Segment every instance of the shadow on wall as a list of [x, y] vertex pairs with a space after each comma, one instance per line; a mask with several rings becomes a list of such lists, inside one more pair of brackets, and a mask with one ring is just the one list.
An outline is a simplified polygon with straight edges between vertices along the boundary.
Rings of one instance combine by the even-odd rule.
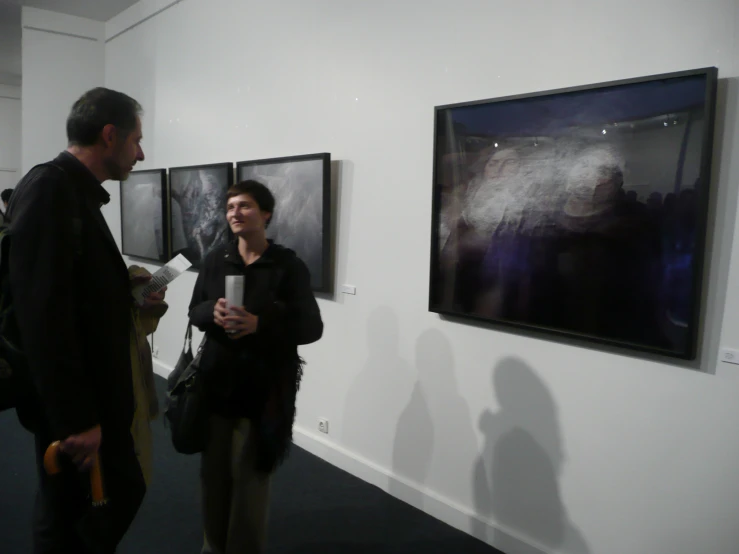
[[[514, 358], [505, 358], [496, 367], [493, 374], [493, 387], [501, 409], [495, 413], [489, 411], [483, 412], [479, 424], [485, 438], [485, 445], [474, 471], [474, 502], [479, 515], [493, 520], [502, 527], [534, 541], [545, 548], [575, 554], [589, 554], [590, 550], [582, 536], [569, 520], [566, 509], [563, 505], [558, 481], [565, 457], [556, 407], [549, 391], [533, 370], [522, 361]], [[518, 551], [520, 542], [502, 531], [494, 531], [490, 537], [487, 526], [477, 521], [472, 533], [505, 551]]]
[[389, 489], [390, 494], [417, 508], [422, 508], [424, 504], [423, 488], [428, 479], [434, 452], [434, 427], [430, 412], [427, 396], [421, 380], [417, 380], [413, 386], [410, 396], [397, 421], [392, 452], [392, 471], [396, 479], [391, 479]]
[[698, 350], [696, 363], [704, 371], [715, 375], [719, 363], [717, 357], [719, 351], [725, 312], [730, 297], [728, 292], [729, 272], [736, 219], [736, 207], [739, 189], [727, 180], [719, 178], [735, 163], [736, 151], [734, 143], [737, 135], [727, 130], [727, 125], [737, 120], [737, 109], [739, 105], [739, 78], [718, 79], [712, 167], [709, 194], [709, 206], [706, 233], [706, 251], [703, 270], [703, 283], [701, 297], [701, 309], [698, 339]]
[[[410, 504], [422, 508], [424, 496], [424, 483], [444, 497], [462, 505], [468, 505], [471, 501], [470, 479], [474, 461], [479, 452], [478, 442], [467, 402], [459, 393], [456, 379], [454, 357], [451, 344], [444, 334], [434, 328], [422, 333], [416, 342], [416, 362], [418, 373], [418, 380], [398, 421], [393, 452], [393, 471], [401, 480], [392, 482], [390, 492]], [[404, 481], [413, 486], [405, 486]]]
[[399, 324], [397, 315], [391, 307], [382, 306], [372, 311], [367, 324], [368, 358], [362, 370], [354, 380], [347, 394], [343, 420], [342, 441], [349, 449], [386, 467], [391, 463], [389, 456], [393, 440], [393, 434], [405, 400], [410, 395], [413, 384], [413, 377], [410, 364], [401, 357], [399, 350]]
[[350, 206], [352, 195], [353, 171], [353, 163], [345, 160], [332, 160], [331, 165], [331, 203], [330, 262], [329, 277], [331, 285], [331, 292], [317, 292], [316, 297], [326, 300], [343, 303], [345, 295], [340, 293], [339, 288], [340, 279], [346, 274], [347, 258], [346, 254], [351, 221], [349, 217], [342, 218], [341, 205]]

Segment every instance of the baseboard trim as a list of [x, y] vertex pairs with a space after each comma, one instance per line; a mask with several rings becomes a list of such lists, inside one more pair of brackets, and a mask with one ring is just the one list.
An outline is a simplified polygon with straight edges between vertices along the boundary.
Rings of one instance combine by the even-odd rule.
[[346, 449], [319, 435], [296, 425], [294, 431], [294, 444], [326, 461], [443, 522], [484, 542], [508, 554], [556, 554], [544, 547], [497, 523], [482, 518], [468, 509], [433, 491], [400, 476]]
[[166, 379], [174, 369], [168, 365], [153, 357], [153, 369], [155, 374]]

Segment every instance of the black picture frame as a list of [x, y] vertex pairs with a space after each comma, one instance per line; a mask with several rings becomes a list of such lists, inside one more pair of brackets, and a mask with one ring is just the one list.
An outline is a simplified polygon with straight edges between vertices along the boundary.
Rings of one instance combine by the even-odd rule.
[[[120, 181], [121, 250], [124, 255], [148, 261], [165, 262], [170, 259], [170, 252], [167, 187], [167, 169], [152, 169], [132, 171], [126, 180]], [[153, 218], [142, 216], [142, 212], [153, 209]], [[152, 227], [147, 226], [151, 221]], [[155, 205], [158, 199], [159, 206]], [[135, 186], [141, 190], [134, 189]]]
[[[329, 293], [334, 289], [331, 273], [331, 153], [315, 153], [311, 154], [243, 161], [236, 163], [236, 173], [238, 181], [252, 179], [261, 182], [271, 190], [276, 200], [275, 213], [266, 235], [280, 244], [294, 250], [307, 265], [311, 275], [311, 287], [314, 292]], [[298, 172], [297, 177], [289, 177], [291, 172]]]
[[219, 163], [174, 167], [169, 169], [169, 226], [171, 249], [171, 258], [181, 254], [191, 262], [193, 270], [198, 271], [209, 252], [231, 239], [231, 234], [226, 218], [226, 201], [228, 189], [234, 184], [233, 162]]
[[[454, 319], [482, 323], [505, 330], [522, 332], [529, 331], [538, 332], [553, 338], [572, 338], [589, 343], [611, 346], [637, 352], [648, 353], [671, 358], [695, 360], [699, 340], [699, 326], [701, 306], [709, 199], [718, 71], [715, 67], [703, 68], [533, 93], [438, 106], [434, 108], [434, 133], [431, 234], [428, 308], [430, 312]], [[475, 223], [461, 223], [457, 217], [467, 205], [470, 213], [483, 204], [470, 200], [460, 201], [469, 190], [481, 190], [471, 188], [473, 173], [462, 173], [463, 163], [471, 167], [469, 152], [481, 145], [472, 146], [479, 137], [467, 132], [479, 123], [465, 124], [474, 121], [472, 114], [490, 106], [495, 106], [489, 113], [497, 113], [494, 124], [487, 127], [485, 138], [485, 148], [491, 148], [489, 158], [476, 166], [477, 171], [481, 171], [489, 190], [495, 190], [490, 184], [496, 177], [489, 177], [481, 167], [487, 167], [504, 140], [516, 145], [514, 132], [507, 136], [499, 130], [493, 131], [493, 127], [502, 128], [509, 122], [502, 111], [509, 107], [511, 122], [522, 113], [530, 113], [539, 104], [544, 106], [547, 99], [567, 97], [571, 100], [585, 98], [586, 94], [596, 92], [613, 93], [629, 89], [645, 91], [651, 86], [693, 82], [701, 82], [703, 101], [693, 112], [688, 110], [690, 117], [700, 121], [700, 137], [691, 137], [692, 171], [699, 171], [692, 194], [682, 193], [682, 172], [685, 167], [686, 149], [690, 139], [689, 122], [679, 124], [688, 128], [681, 143], [676, 173], [674, 177], [676, 189], [684, 196], [678, 196], [678, 202], [682, 202], [682, 197], [690, 197], [694, 214], [691, 224], [691, 238], [694, 247], [690, 253], [690, 271], [684, 287], [678, 297], [685, 307], [682, 319], [673, 325], [685, 325], [679, 330], [680, 340], [658, 338], [654, 341], [631, 337], [628, 331], [607, 334], [570, 326], [533, 321], [535, 318], [510, 317], [509, 313], [516, 314], [516, 308], [506, 308], [506, 302], [511, 305], [510, 296], [499, 292], [497, 297], [491, 295], [482, 302], [466, 292], [465, 283], [478, 283], [483, 281], [474, 271], [475, 267], [491, 267], [501, 275], [502, 248], [496, 248], [495, 237], [502, 236], [500, 230], [507, 215], [489, 217], [487, 223], [493, 222], [496, 227], [493, 235], [486, 235], [493, 244], [479, 246], [486, 252], [480, 256], [483, 261], [469, 262], [459, 253], [469, 246], [464, 232]], [[555, 129], [557, 113], [550, 111], [538, 123], [540, 128]], [[541, 133], [534, 137], [533, 143], [525, 146], [530, 151], [543, 144], [539, 142], [549, 138], [547, 134]], [[464, 147], [459, 146], [460, 137], [457, 132], [464, 128]], [[448, 255], [444, 250], [452, 243], [457, 252]], [[678, 125], [678, 120], [666, 120], [658, 125]], [[471, 273], [461, 280], [456, 277], [472, 267]], [[466, 121], [459, 111], [453, 116], [452, 112], [467, 108]], [[607, 135], [616, 127], [603, 128], [602, 134]], [[530, 138], [533, 133], [522, 131], [518, 134]], [[652, 333], [645, 322], [644, 336]], [[522, 199], [518, 205], [525, 206], [531, 201]], [[648, 112], [639, 116], [639, 121], [649, 117]], [[654, 332], [655, 337], [664, 333], [661, 328]], [[456, 193], [457, 187], [464, 187], [464, 193]], [[496, 163], [500, 167], [505, 167], [505, 161], [500, 165], [502, 157]], [[492, 201], [489, 204], [491, 212], [496, 203]], [[663, 208], [667, 206], [668, 193], [665, 197]], [[505, 183], [513, 183], [512, 178], [506, 178]], [[575, 188], [571, 188], [566, 194], [572, 195]], [[593, 185], [593, 194], [600, 185]], [[619, 125], [615, 119], [608, 124]], [[488, 196], [491, 200], [495, 199], [495, 193]], [[515, 232], [525, 227], [525, 221]], [[496, 255], [499, 265], [493, 265]], [[562, 298], [555, 300], [564, 306]], [[484, 160], [480, 149], [479, 161]], [[520, 252], [513, 247], [514, 256]], [[512, 280], [511, 291], [517, 283]], [[541, 320], [545, 320], [550, 316], [542, 315]], [[584, 282], [591, 277], [583, 275]], [[468, 221], [475, 221], [474, 217], [470, 216]], [[648, 198], [655, 198], [653, 191]], [[525, 124], [519, 123], [520, 127], [525, 128]], [[617, 310], [610, 313], [621, 314]], [[623, 127], [619, 132], [626, 132]], [[554, 211], [552, 207], [545, 208]]]

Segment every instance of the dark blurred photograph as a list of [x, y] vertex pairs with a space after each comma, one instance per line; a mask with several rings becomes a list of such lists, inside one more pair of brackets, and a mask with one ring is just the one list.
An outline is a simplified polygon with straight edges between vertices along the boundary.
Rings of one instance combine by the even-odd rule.
[[166, 169], [144, 170], [131, 172], [126, 180], [120, 182], [122, 254], [153, 261], [167, 261], [169, 248], [168, 239], [166, 200], [167, 196], [166, 179]]
[[238, 181], [253, 179], [266, 185], [275, 197], [277, 208], [267, 229], [267, 238], [294, 250], [307, 266], [311, 275], [311, 286], [314, 291], [328, 292], [330, 285], [329, 275], [330, 221], [330, 154], [315, 154], [302, 156], [242, 162], [237, 163]]
[[694, 357], [704, 238], [716, 74], [712, 69], [591, 88], [437, 108], [430, 306], [435, 312], [557, 332], [683, 358]]
[[194, 268], [199, 268], [202, 262], [210, 251], [226, 243], [230, 237], [225, 212], [228, 188], [233, 184], [233, 166], [230, 162], [210, 165], [176, 168], [170, 169], [171, 235], [173, 257], [182, 254], [192, 263]]

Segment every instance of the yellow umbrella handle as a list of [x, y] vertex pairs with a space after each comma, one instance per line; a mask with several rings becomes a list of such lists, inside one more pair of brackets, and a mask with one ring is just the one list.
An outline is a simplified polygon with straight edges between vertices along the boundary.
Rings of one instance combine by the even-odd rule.
[[93, 464], [90, 473], [90, 481], [93, 504], [97, 506], [107, 503], [107, 499], [105, 496], [101, 465], [98, 452], [93, 455]]
[[58, 456], [60, 445], [60, 441], [55, 441], [48, 447], [45, 453], [44, 458], [44, 467], [48, 475], [55, 475], [61, 471], [58, 460]]
[[[93, 455], [93, 464], [90, 473], [90, 481], [93, 504], [97, 506], [107, 503], [107, 499], [105, 495], [102, 472], [99, 456], [97, 453]], [[60, 441], [54, 441], [47, 449], [44, 456], [44, 468], [49, 475], [53, 475], [58, 474], [61, 470], [58, 459], [60, 445]]]

